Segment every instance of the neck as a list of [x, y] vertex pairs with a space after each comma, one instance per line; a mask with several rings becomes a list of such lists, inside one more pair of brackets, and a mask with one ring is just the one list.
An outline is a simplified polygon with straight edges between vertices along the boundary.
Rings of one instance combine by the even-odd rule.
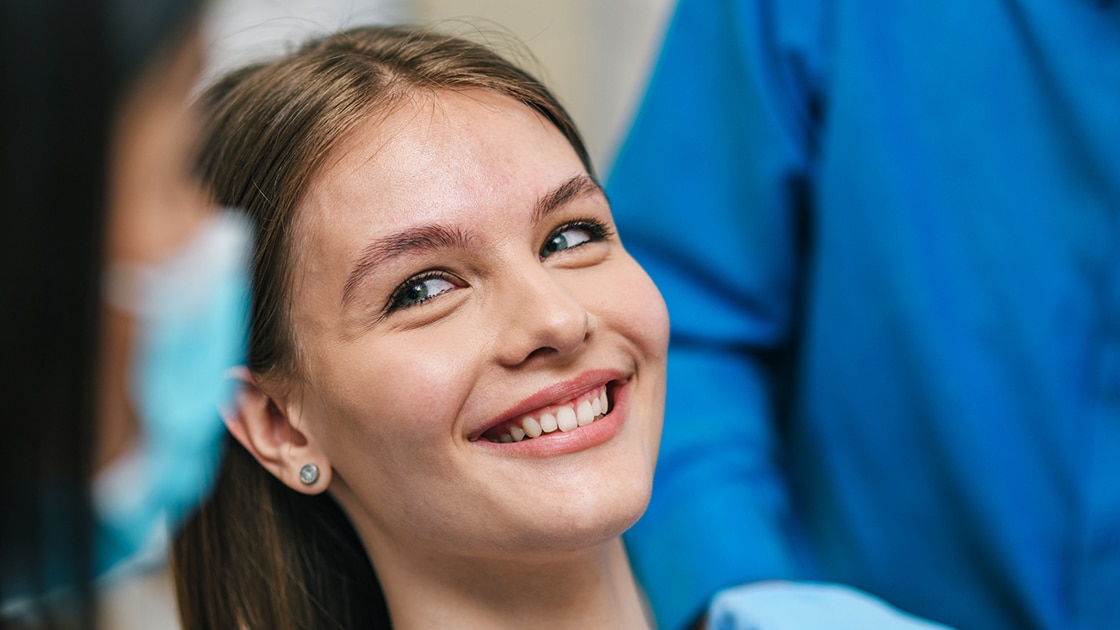
[[472, 628], [566, 628], [579, 627], [602, 628], [648, 628], [639, 593], [621, 540], [617, 537], [602, 545], [546, 558], [525, 558], [488, 561], [475, 558], [379, 558], [375, 561], [390, 610], [394, 628], [403, 629], [441, 627]]

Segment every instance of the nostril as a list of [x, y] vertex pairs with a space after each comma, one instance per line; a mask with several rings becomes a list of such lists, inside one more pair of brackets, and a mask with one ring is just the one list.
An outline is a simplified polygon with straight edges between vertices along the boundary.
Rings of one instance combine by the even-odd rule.
[[498, 344], [501, 360], [508, 365], [519, 365], [527, 361], [553, 360], [577, 352], [592, 338], [597, 327], [596, 319], [579, 298], [579, 294], [567, 290], [551, 278], [544, 278], [532, 283], [523, 283], [516, 286], [524, 290], [517, 293], [516, 300], [510, 300], [516, 307], [503, 310], [504, 317], [500, 329]]
[[533, 351], [525, 357], [525, 361], [529, 361], [538, 358], [542, 358], [558, 354], [560, 353], [557, 349], [549, 347], [541, 347]]

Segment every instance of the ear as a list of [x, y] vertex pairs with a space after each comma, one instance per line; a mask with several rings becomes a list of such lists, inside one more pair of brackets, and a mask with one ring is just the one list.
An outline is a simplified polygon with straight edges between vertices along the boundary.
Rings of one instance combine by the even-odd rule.
[[[331, 481], [331, 468], [328, 459], [307, 435], [297, 427], [298, 412], [269, 395], [260, 385], [260, 380], [245, 367], [231, 369], [228, 376], [239, 382], [238, 394], [234, 402], [222, 410], [222, 417], [230, 433], [265, 469], [294, 490], [307, 494], [318, 494], [326, 490]], [[310, 484], [301, 480], [301, 469], [309, 465], [317, 467], [317, 477]]]

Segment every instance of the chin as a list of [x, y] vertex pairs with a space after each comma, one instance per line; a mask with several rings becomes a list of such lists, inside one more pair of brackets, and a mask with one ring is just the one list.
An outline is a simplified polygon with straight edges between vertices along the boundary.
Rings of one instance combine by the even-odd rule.
[[519, 530], [525, 536], [518, 536], [515, 546], [523, 550], [552, 551], [572, 551], [590, 548], [604, 544], [618, 537], [633, 525], [645, 511], [649, 501], [652, 487], [652, 474], [635, 473], [627, 477], [612, 477], [610, 481], [604, 481], [552, 500], [552, 508]]

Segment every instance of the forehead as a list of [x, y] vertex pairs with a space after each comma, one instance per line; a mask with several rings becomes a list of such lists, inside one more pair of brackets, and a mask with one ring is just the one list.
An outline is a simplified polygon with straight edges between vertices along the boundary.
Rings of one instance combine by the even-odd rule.
[[529, 210], [540, 195], [568, 178], [585, 171], [575, 152], [561, 133], [542, 116], [510, 97], [480, 90], [457, 92], [438, 90], [412, 93], [384, 116], [373, 116], [357, 127], [314, 178], [300, 210], [306, 227], [328, 220], [333, 225], [356, 223], [376, 232], [398, 230], [411, 224], [446, 223], [476, 219], [483, 210]]

